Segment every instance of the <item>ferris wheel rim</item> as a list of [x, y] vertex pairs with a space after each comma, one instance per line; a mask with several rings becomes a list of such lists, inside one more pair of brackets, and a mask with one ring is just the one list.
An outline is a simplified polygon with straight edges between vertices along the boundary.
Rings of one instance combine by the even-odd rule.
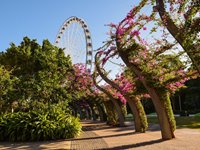
[[80, 24], [84, 32], [86, 48], [85, 52], [86, 58], [85, 64], [86, 68], [91, 70], [92, 68], [93, 52], [92, 43], [91, 34], [89, 29], [88, 26], [84, 20], [75, 16], [72, 16], [70, 17], [64, 21], [64, 22], [61, 26], [57, 34], [55, 42], [55, 45], [58, 45], [61, 39], [62, 35], [67, 28], [70, 24], [75, 22], [76, 23]]

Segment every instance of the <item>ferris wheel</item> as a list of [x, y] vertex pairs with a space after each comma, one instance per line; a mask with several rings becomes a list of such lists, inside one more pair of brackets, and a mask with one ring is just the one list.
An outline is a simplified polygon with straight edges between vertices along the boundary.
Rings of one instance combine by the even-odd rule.
[[63, 48], [64, 50], [65, 55], [70, 55], [73, 64], [81, 63], [85, 64], [86, 67], [90, 72], [92, 68], [92, 52], [93, 50], [92, 45], [92, 41], [90, 32], [88, 27], [84, 20], [77, 17], [70, 17], [65, 21], [59, 30], [59, 31], [56, 37], [55, 45], [60, 48]]

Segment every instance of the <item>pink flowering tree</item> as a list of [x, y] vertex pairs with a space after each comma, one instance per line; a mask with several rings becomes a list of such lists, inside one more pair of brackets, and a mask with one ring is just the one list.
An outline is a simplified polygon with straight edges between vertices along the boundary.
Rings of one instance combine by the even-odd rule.
[[87, 96], [92, 94], [91, 89], [94, 86], [93, 81], [91, 75], [91, 73], [86, 69], [85, 65], [80, 63], [81, 64], [75, 64], [73, 67], [74, 71], [73, 74], [74, 78], [73, 76], [74, 79], [73, 84], [74, 87], [72, 88], [75, 88]]
[[176, 128], [175, 120], [171, 106], [170, 97], [170, 93], [175, 91], [184, 86], [184, 83], [193, 73], [185, 71], [185, 65], [179, 60], [179, 55], [175, 54], [166, 54], [167, 51], [173, 48], [174, 43], [170, 43], [164, 39], [159, 40], [155, 39], [150, 42], [142, 37], [141, 31], [146, 31], [149, 29], [145, 26], [155, 20], [154, 19], [154, 13], [149, 16], [143, 15], [145, 14], [140, 14], [140, 10], [147, 4], [148, 0], [142, 0], [139, 5], [133, 8], [122, 21], [118, 24], [110, 24], [111, 29], [110, 32], [110, 40], [103, 46], [99, 52], [99, 54], [104, 54], [106, 55], [102, 61], [102, 67], [107, 60], [118, 54], [126, 65], [135, 75], [140, 82], [141, 82], [148, 92], [152, 100], [157, 113], [159, 122], [161, 129], [162, 138], [165, 140], [171, 139], [175, 137], [174, 132]]
[[[86, 69], [84, 64], [75, 64], [73, 67], [74, 69], [72, 77], [70, 81], [72, 81], [72, 87], [71, 87], [74, 92], [75, 89], [76, 93], [74, 94], [79, 94], [78, 100], [79, 99], [80, 100], [88, 100], [87, 103], [93, 103], [90, 101], [95, 101], [93, 100], [100, 96], [99, 95], [99, 91], [101, 91], [108, 96], [110, 100], [112, 103], [108, 102], [107, 103], [108, 99], [105, 103], [104, 100], [100, 99], [106, 108], [109, 115], [112, 115], [112, 117], [108, 117], [108, 119], [112, 119], [110, 121], [112, 125], [117, 124], [115, 114], [113, 109], [114, 107], [115, 109], [118, 117], [118, 121], [120, 126], [124, 126], [124, 118], [120, 105], [117, 100], [113, 97], [112, 98], [112, 94], [107, 91], [106, 91], [100, 86], [95, 82], [97, 81], [93, 79], [91, 73]], [[96, 106], [98, 109], [99, 99], [99, 98], [98, 99], [98, 103]], [[109, 108], [113, 108], [111, 110], [108, 110]], [[112, 107], [109, 106], [112, 105]]]
[[73, 65], [73, 71], [71, 75], [72, 76], [69, 76], [67, 81], [72, 83], [68, 84], [70, 85], [70, 91], [74, 94], [71, 94], [75, 97], [73, 97], [74, 101], [72, 103], [73, 107], [79, 107], [75, 109], [80, 109], [80, 108], [79, 104], [80, 105], [85, 108], [88, 113], [89, 111], [90, 118], [92, 114], [93, 120], [97, 119], [96, 118], [95, 110], [96, 108], [99, 113], [100, 118], [102, 121], [106, 119], [105, 116], [105, 112], [102, 105], [103, 105], [102, 99], [100, 98], [99, 93], [94, 87], [93, 79], [92, 78], [91, 74], [86, 68], [84, 64], [77, 64]]
[[[95, 56], [95, 61], [96, 69], [99, 74], [107, 83], [108, 84], [106, 89], [112, 93], [113, 97], [118, 98], [122, 103], [126, 103], [127, 102], [130, 107], [133, 114], [134, 114], [134, 118], [135, 130], [137, 132], [145, 132], [148, 126], [146, 115], [143, 107], [140, 100], [140, 96], [137, 94], [136, 93], [136, 87], [134, 83], [134, 82], [127, 78], [126, 78], [124, 74], [117, 75], [115, 80], [112, 80], [107, 77], [107, 74], [104, 69], [100, 67], [100, 62], [104, 63], [103, 64], [103, 65], [107, 62], [103, 59], [107, 57], [103, 57], [102, 61], [101, 59], [100, 61], [100, 56], [104, 55], [100, 52], [97, 52]], [[106, 53], [103, 54], [106, 55], [107, 55], [107, 51]]]

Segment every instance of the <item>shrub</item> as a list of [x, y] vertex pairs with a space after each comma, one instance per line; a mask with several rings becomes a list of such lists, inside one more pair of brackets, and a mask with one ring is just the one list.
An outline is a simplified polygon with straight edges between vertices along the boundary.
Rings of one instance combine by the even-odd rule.
[[195, 114], [195, 117], [200, 117], [200, 113], [196, 113], [198, 114]]
[[78, 119], [66, 114], [61, 112], [57, 112], [54, 110], [55, 111], [50, 111], [43, 113], [39, 113], [35, 111], [11, 113], [0, 116], [0, 141], [36, 141], [45, 140], [60, 139], [71, 138], [76, 136], [80, 133], [81, 129], [81, 127], [80, 123]]

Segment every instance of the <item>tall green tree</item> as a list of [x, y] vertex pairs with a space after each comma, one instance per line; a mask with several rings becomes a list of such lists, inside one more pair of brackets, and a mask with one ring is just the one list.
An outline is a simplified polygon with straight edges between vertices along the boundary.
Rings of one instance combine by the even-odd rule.
[[72, 66], [71, 61], [69, 56], [65, 56], [63, 49], [60, 49], [51, 44], [48, 40], [44, 40], [41, 46], [35, 41], [37, 40], [32, 40], [27, 37], [25, 37], [19, 46], [13, 44], [4, 52], [0, 54], [0, 64], [4, 66], [6, 70], [11, 71], [12, 69], [11, 75], [16, 77], [18, 81], [14, 86], [15, 91], [11, 95], [10, 99], [20, 101], [32, 102], [36, 100], [44, 102], [56, 102], [68, 100], [72, 97], [67, 89], [68, 87], [67, 81], [67, 75], [71, 75]]

